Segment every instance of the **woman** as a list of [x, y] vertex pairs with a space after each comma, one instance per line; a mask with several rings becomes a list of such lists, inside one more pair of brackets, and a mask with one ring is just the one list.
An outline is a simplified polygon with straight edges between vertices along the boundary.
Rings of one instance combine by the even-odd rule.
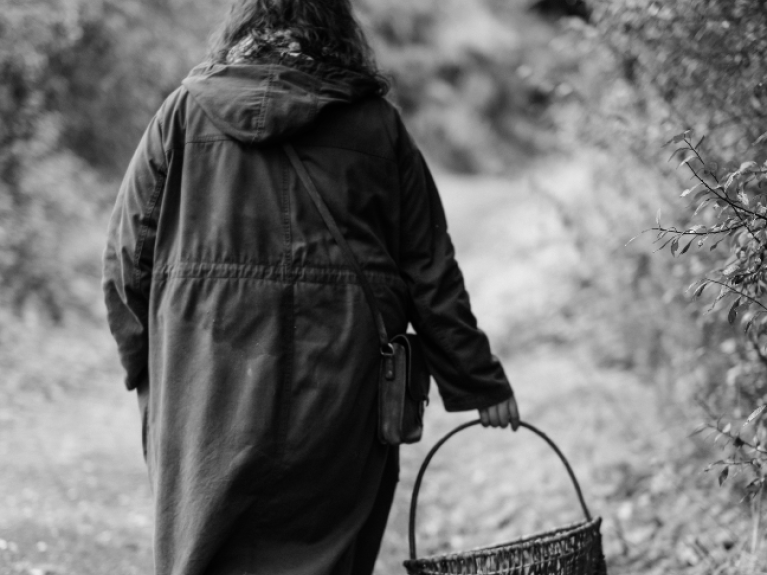
[[428, 170], [395, 109], [383, 96], [387, 89], [347, 0], [237, 0], [215, 40], [208, 62], [194, 69], [153, 118], [126, 173], [111, 221], [104, 265], [104, 284], [109, 322], [127, 373], [126, 386], [138, 391], [144, 426], [144, 447], [156, 501], [155, 563], [158, 575], [362, 575], [372, 572], [398, 477], [398, 451], [377, 441], [376, 394], [380, 357], [374, 322], [359, 283], [283, 151], [284, 141], [293, 144], [371, 282], [390, 336], [404, 332], [410, 322], [422, 339], [428, 363], [448, 411], [478, 409], [485, 425], [517, 427], [518, 417], [510, 385], [474, 318], [453, 252], [438, 194]]

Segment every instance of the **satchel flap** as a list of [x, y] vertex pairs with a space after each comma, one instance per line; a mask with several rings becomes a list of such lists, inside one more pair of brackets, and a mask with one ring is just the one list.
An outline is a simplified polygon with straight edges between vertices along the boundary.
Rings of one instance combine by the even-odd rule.
[[396, 343], [401, 345], [405, 348], [407, 356], [408, 383], [409, 383], [407, 391], [412, 400], [417, 401], [428, 402], [428, 397], [431, 379], [425, 359], [424, 353], [419, 339], [416, 334], [401, 334], [396, 336], [392, 339], [392, 343]]
[[394, 363], [394, 377], [390, 378], [386, 376], [384, 362], [381, 365], [381, 372], [379, 376], [379, 399], [378, 403], [379, 421], [379, 438], [383, 444], [398, 445], [403, 442], [402, 431], [405, 408], [407, 361], [407, 346], [393, 339], [391, 343], [394, 354], [392, 359]]

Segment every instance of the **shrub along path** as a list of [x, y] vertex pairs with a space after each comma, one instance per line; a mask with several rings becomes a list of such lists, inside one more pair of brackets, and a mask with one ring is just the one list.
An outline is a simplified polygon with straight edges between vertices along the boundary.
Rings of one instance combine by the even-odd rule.
[[[445, 176], [439, 178], [451, 229], [475, 309], [515, 387], [523, 418], [545, 430], [571, 460], [593, 513], [604, 517], [603, 537], [613, 573], [708, 573], [729, 556], [737, 556], [747, 536], [731, 527], [740, 510], [729, 504], [725, 492], [711, 489], [713, 478], [700, 473], [702, 467], [685, 436], [694, 423], [670, 417], [670, 407], [662, 405], [650, 384], [628, 373], [596, 365], [572, 334], [560, 311], [576, 291], [570, 272], [580, 262], [555, 211], [524, 177], [516, 181]], [[69, 364], [96, 376], [68, 391], [55, 387], [47, 397], [8, 392], [0, 405], [0, 575], [135, 575], [150, 573], [151, 499], [140, 451], [140, 433], [135, 399], [123, 392], [111, 345], [103, 330], [70, 331], [41, 334], [42, 353], [14, 366], [28, 366], [31, 373], [66, 353]], [[580, 519], [579, 506], [563, 468], [544, 444], [529, 433], [474, 428], [457, 437], [435, 458], [422, 490], [418, 534], [421, 555], [465, 548], [506, 540]], [[420, 460], [440, 435], [476, 414], [446, 414], [434, 392], [423, 443], [402, 449], [401, 483], [375, 574], [402, 573], [401, 561], [407, 557], [407, 515], [410, 493]], [[539, 171], [536, 180], [573, 195], [589, 185], [590, 173], [575, 161]]]

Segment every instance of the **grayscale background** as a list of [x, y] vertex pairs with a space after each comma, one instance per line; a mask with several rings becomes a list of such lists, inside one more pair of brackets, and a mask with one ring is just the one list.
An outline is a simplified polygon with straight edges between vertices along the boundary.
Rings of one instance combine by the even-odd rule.
[[[739, 446], [715, 436], [711, 427], [740, 424], [765, 400], [765, 359], [750, 351], [738, 316], [731, 327], [721, 304], [708, 314], [716, 289], [694, 301], [687, 286], [732, 258], [732, 247], [696, 247], [676, 257], [653, 242], [658, 209], [665, 225], [687, 227], [695, 207], [681, 195], [690, 175], [662, 144], [687, 128], [707, 137], [707, 154], [721, 162], [764, 161], [762, 147], [751, 145], [767, 128], [761, 80], [767, 76], [767, 16], [760, 1], [536, 0], [355, 0], [355, 5], [384, 70], [394, 78], [392, 96], [435, 172], [474, 309], [515, 389], [522, 417], [546, 431], [570, 458], [592, 512], [603, 517], [603, 539], [611, 574], [757, 574], [767, 563], [758, 548], [764, 533], [751, 498], [763, 477], [754, 465], [710, 464], [733, 457]], [[100, 285], [100, 262], [109, 212], [128, 161], [151, 115], [204, 53], [207, 38], [226, 7], [223, 0], [0, 0], [0, 575], [135, 575], [151, 573], [152, 508], [135, 397], [124, 390], [114, 344], [106, 328]], [[582, 519], [564, 468], [532, 433], [474, 429], [461, 434], [438, 455], [424, 481], [417, 532], [421, 554], [464, 550]], [[442, 433], [477, 414], [446, 414], [434, 392], [422, 443], [402, 448], [401, 482], [375, 574], [405, 573], [409, 495], [420, 460]], [[755, 442], [765, 435], [759, 416], [743, 432]]]

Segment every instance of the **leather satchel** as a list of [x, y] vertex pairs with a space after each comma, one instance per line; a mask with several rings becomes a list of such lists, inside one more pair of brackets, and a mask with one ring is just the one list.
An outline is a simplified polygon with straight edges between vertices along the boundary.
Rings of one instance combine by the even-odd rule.
[[415, 443], [421, 439], [423, 428], [423, 418], [425, 407], [428, 403], [430, 376], [418, 336], [414, 334], [398, 334], [390, 340], [372, 288], [351, 249], [342, 234], [322, 197], [292, 145], [285, 143], [283, 148], [326, 225], [355, 273], [362, 288], [375, 322], [380, 344], [381, 364], [378, 386], [378, 437], [381, 442], [390, 445], [399, 445], [403, 443]]
[[[383, 372], [379, 386], [379, 436], [382, 442], [393, 445], [418, 442], [421, 438], [423, 429], [423, 416], [428, 400], [430, 377], [418, 336], [414, 334], [401, 334], [394, 337], [390, 342], [393, 352], [391, 359], [384, 357]], [[387, 361], [391, 361], [392, 371], [387, 366]]]

